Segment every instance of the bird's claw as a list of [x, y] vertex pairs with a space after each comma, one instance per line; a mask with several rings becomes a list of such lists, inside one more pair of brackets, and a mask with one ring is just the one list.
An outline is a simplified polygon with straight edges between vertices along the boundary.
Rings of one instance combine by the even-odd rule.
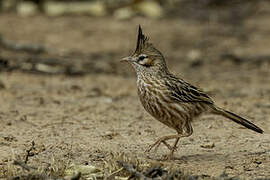
[[150, 152], [155, 146], [155, 151], [154, 149], [155, 153], [162, 142], [169, 150], [174, 151], [175, 150], [173, 146], [172, 148], [165, 140], [161, 139], [157, 141], [153, 144], [149, 146], [149, 148], [144, 152]]

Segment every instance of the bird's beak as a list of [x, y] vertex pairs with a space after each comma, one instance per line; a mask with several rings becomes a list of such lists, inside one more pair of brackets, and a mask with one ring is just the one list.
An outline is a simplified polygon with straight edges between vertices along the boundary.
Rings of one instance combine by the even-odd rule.
[[130, 56], [127, 57], [123, 58], [122, 58], [120, 62], [134, 62], [135, 60], [135, 58]]

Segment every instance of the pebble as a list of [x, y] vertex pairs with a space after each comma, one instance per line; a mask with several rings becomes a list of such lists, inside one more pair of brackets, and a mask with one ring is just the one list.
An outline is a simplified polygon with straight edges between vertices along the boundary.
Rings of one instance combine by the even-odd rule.
[[201, 144], [200, 147], [208, 149], [211, 149], [215, 147], [215, 144], [212, 142], [210, 142], [206, 144]]

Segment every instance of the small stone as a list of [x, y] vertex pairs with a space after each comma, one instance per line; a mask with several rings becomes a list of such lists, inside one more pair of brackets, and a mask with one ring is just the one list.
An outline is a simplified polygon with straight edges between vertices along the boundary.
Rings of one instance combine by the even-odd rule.
[[106, 9], [103, 3], [99, 1], [95, 2], [75, 2], [77, 1], [71, 2], [59, 2], [49, 1], [44, 4], [44, 8], [47, 15], [52, 16], [57, 16], [65, 14], [87, 14], [95, 16], [105, 16], [106, 14]]
[[133, 8], [127, 7], [123, 7], [125, 8], [120, 8], [114, 11], [114, 17], [118, 19], [123, 20], [131, 18], [133, 15], [134, 17], [134, 13], [132, 9]]
[[158, 2], [154, 1], [142, 1], [142, 2], [137, 4], [136, 7], [137, 10], [144, 15], [148, 17], [154, 18], [158, 18], [162, 17], [164, 13], [162, 8], [160, 4]]
[[262, 161], [255, 160], [254, 163], [259, 165], [262, 164]]
[[212, 129], [214, 127], [212, 125], [208, 125], [207, 127], [208, 129]]
[[33, 15], [37, 13], [38, 9], [37, 5], [32, 2], [24, 1], [22, 3], [18, 4], [17, 9], [17, 13], [22, 16], [29, 16]]
[[109, 104], [113, 102], [112, 99], [113, 98], [111, 98], [107, 97], [109, 98], [104, 98], [103, 101], [104, 103], [108, 103]]
[[103, 137], [109, 140], [112, 140], [114, 137], [119, 135], [119, 133], [115, 132], [107, 132], [101, 137]]
[[201, 52], [198, 50], [192, 49], [194, 50], [192, 50], [187, 53], [187, 57], [192, 60], [196, 60], [200, 58], [201, 56]]
[[77, 165], [73, 164], [65, 170], [64, 174], [67, 176], [72, 176], [80, 172], [83, 178], [84, 177], [86, 179], [96, 179], [102, 175], [101, 170], [96, 167], [92, 165]]
[[204, 144], [200, 145], [200, 147], [208, 149], [211, 149], [215, 147], [215, 144], [212, 142], [211, 142]]

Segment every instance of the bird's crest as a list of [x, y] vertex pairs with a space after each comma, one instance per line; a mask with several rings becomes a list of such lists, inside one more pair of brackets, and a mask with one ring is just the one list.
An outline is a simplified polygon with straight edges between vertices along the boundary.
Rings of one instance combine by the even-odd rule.
[[139, 26], [138, 33], [137, 44], [136, 48], [135, 53], [138, 52], [139, 52], [143, 49], [141, 48], [144, 48], [147, 43], [149, 39], [149, 38], [142, 33], [142, 29], [140, 25]]

